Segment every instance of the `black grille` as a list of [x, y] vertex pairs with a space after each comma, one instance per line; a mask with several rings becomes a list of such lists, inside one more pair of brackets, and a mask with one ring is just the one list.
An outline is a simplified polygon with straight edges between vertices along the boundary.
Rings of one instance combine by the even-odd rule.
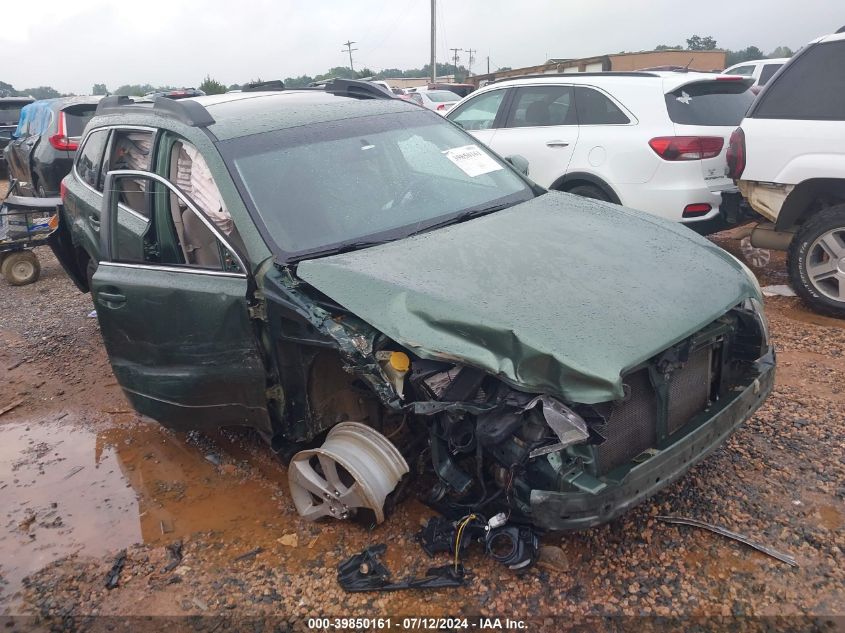
[[712, 348], [706, 347], [693, 352], [683, 368], [673, 373], [670, 379], [669, 386], [668, 421], [668, 432], [671, 436], [682, 427], [696, 414], [702, 411], [706, 407], [709, 397], [710, 387]]
[[627, 398], [622, 402], [614, 405], [606, 423], [594, 428], [606, 440], [597, 447], [597, 469], [600, 474], [604, 474], [616, 466], [628, 461], [656, 443], [657, 398], [649, 378], [648, 369], [643, 369], [625, 377], [624, 381]]

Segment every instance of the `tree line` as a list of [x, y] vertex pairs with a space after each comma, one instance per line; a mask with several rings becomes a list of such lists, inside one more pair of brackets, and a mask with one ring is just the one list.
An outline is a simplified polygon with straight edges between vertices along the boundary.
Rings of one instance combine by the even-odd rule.
[[[430, 76], [430, 63], [417, 68], [409, 69], [388, 68], [377, 71], [367, 68], [356, 71], [344, 66], [333, 67], [324, 73], [313, 76], [303, 74], [295, 77], [288, 77], [283, 80], [286, 87], [291, 88], [304, 87], [313, 82], [336, 78], [347, 78], [356, 79], [365, 78], [382, 79], [393, 78], [426, 77]], [[755, 45], [739, 50], [726, 50], [726, 65], [729, 66], [749, 60], [792, 56], [793, 52], [789, 47], [779, 46], [767, 54]], [[112, 94], [130, 96], [141, 96], [153, 92], [176, 89], [186, 86], [156, 86], [149, 84], [124, 84], [110, 91], [105, 83], [95, 83], [90, 94], [97, 95]], [[43, 86], [17, 90], [10, 84], [0, 81], [0, 96], [31, 96], [37, 99], [43, 99], [67, 96], [48, 86]], [[700, 36], [695, 34], [685, 40], [688, 46], [659, 44], [654, 50], [687, 50], [694, 51], [718, 49], [717, 40], [711, 36]], [[227, 85], [212, 78], [209, 73], [197, 87], [207, 94], [218, 94], [240, 89], [248, 83], [261, 82], [260, 77], [243, 83]], [[458, 82], [464, 81], [469, 74], [469, 70], [461, 64], [437, 63], [436, 68], [437, 76], [454, 75]], [[510, 67], [499, 67], [497, 71], [510, 70]]]

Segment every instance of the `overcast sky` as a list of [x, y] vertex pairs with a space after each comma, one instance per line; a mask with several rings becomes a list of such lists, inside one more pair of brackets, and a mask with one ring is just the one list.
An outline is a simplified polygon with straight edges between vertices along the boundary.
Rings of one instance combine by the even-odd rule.
[[[122, 84], [149, 83], [154, 85], [197, 86], [206, 74], [228, 85], [260, 77], [266, 79], [325, 72], [331, 66], [348, 65], [348, 56], [341, 50], [346, 39], [355, 40], [354, 66], [374, 69], [419, 67], [429, 60], [429, 0], [150, 0], [33, 0], [18, 9], [0, 32], [2, 59], [0, 78], [20, 89], [48, 84], [62, 92], [89, 93], [94, 83], [105, 83], [111, 90]], [[654, 48], [658, 44], [683, 44], [691, 34], [712, 35], [723, 48], [737, 49], [755, 45], [767, 52], [782, 44], [795, 49], [817, 36], [833, 32], [845, 23], [842, 0], [801, 0], [798, 12], [794, 0], [627, 0], [438, 0], [437, 61], [447, 61], [449, 47], [477, 49], [474, 71], [483, 71], [489, 55], [492, 70], [499, 66], [519, 67], [543, 63], [547, 57], [577, 57]]]

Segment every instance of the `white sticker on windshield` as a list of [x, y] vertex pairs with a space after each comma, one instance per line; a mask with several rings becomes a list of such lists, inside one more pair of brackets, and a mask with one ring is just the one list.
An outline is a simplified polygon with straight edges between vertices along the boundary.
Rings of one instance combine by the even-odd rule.
[[503, 169], [504, 168], [492, 158], [484, 152], [476, 145], [472, 144], [443, 151], [446, 157], [466, 174], [471, 177], [476, 177], [485, 174]]

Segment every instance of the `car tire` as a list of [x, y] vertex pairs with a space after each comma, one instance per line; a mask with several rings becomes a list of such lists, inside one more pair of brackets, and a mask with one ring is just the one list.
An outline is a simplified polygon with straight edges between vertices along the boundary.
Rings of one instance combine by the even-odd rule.
[[33, 283], [40, 277], [40, 264], [34, 252], [28, 250], [12, 252], [4, 258], [0, 270], [3, 276], [10, 285], [17, 286], [21, 286]]
[[845, 318], [845, 205], [837, 205], [826, 209], [816, 214], [803, 224], [790, 243], [787, 258], [787, 266], [790, 284], [798, 295], [817, 312], [834, 317]]
[[581, 185], [578, 185], [566, 190], [567, 192], [584, 197], [608, 202], [610, 201], [606, 193], [601, 189], [594, 185], [585, 184]]

